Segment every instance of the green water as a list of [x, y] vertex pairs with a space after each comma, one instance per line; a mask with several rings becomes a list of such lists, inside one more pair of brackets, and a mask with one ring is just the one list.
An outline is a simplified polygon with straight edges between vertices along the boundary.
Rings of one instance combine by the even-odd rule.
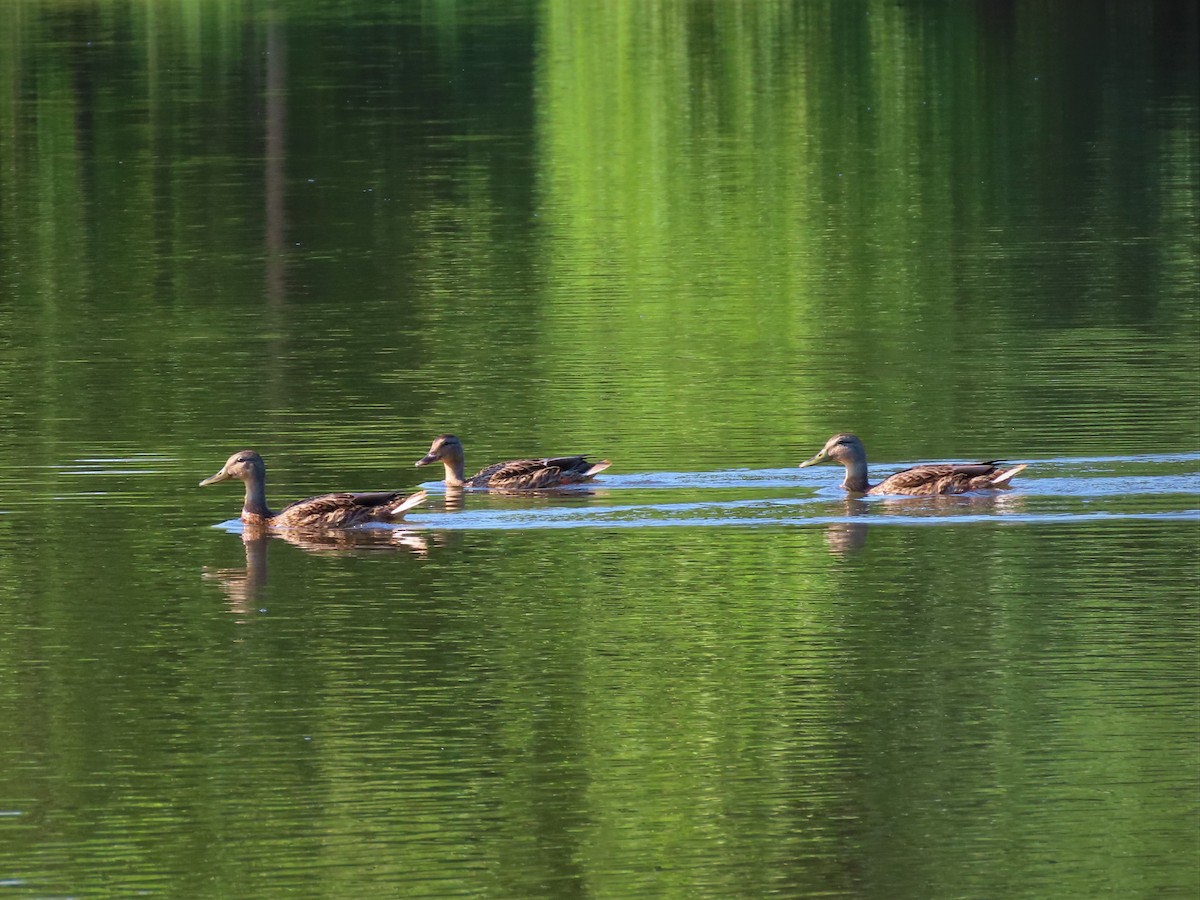
[[[0, 6], [0, 549], [0, 887], [11, 896], [315, 897], [1190, 897], [1200, 891], [1200, 29], [1194, 3], [367, 3], [181, 3], [25, 3]], [[265, 455], [274, 504], [332, 489], [411, 488], [435, 475], [413, 466], [437, 433], [460, 434], [471, 470], [511, 456], [584, 452], [614, 460], [591, 491], [555, 497], [434, 496], [403, 531], [242, 541], [234, 486], [195, 487], [243, 445]], [[862, 434], [877, 474], [920, 460], [1002, 458], [1030, 465], [1002, 497], [847, 502], [834, 468], [793, 468], [846, 428]]]

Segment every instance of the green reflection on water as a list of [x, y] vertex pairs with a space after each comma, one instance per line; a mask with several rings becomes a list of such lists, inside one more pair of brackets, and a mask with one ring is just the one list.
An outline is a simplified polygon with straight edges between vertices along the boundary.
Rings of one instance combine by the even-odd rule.
[[[823, 891], [914, 896], [981, 891], [1086, 893], [1151, 883], [1159, 889], [1185, 886], [1194, 831], [1196, 655], [1194, 525], [920, 528], [875, 527], [858, 553], [831, 556], [819, 529], [685, 530], [598, 533], [588, 542], [567, 531], [429, 535], [425, 554], [371, 547], [351, 556], [304, 552], [277, 540], [266, 548], [269, 570], [252, 595], [222, 593], [242, 563], [239, 542], [225, 534], [144, 543], [117, 517], [107, 548], [90, 531], [36, 542], [54, 560], [71, 539], [78, 568], [32, 578], [27, 542], [6, 533], [2, 656], [8, 742], [0, 790], [20, 817], [5, 822], [4, 867], [40, 891], [74, 890], [96, 878], [127, 886], [143, 878], [174, 892], [194, 882], [206, 893], [295, 892], [300, 873], [335, 894], [399, 884], [522, 895], [593, 890], [602, 893]], [[229, 564], [223, 576], [198, 577], [202, 559]]]
[[[1182, 447], [1196, 446], [1194, 403], [1165, 410], [1161, 398], [1194, 395], [1197, 279], [1174, 268], [1178, 252], [1196, 263], [1197, 154], [1177, 151], [1196, 125], [1194, 92], [1136, 100], [1133, 85], [1171, 84], [1176, 72], [1158, 60], [1150, 34], [1132, 37], [1120, 64], [1104, 53], [1065, 67], [1062, 47], [1011, 33], [1020, 23], [979, 21], [982, 10], [959, 6], [933, 19], [891, 4], [720, 6], [706, 19], [688, 4], [668, 4], [657, 18], [637, 6], [616, 14], [565, 3], [552, 5], [542, 71], [543, 195], [552, 221], [554, 345], [572, 349], [552, 357], [573, 375], [586, 366], [591, 402], [576, 408], [580, 420], [598, 405], [617, 402], [640, 447], [665, 425], [667, 446], [696, 446], [698, 420], [711, 446], [735, 448], [752, 433], [826, 435], [851, 425], [920, 457], [943, 452], [960, 434], [992, 446], [1012, 441], [1042, 454], [1054, 447], [1108, 449], [1137, 443], [1138, 425]], [[752, 448], [751, 465], [778, 458], [770, 445]], [[1125, 92], [1083, 92], [1092, 81], [1118, 83]], [[1051, 110], [1072, 100], [1069, 116]]]
[[880, 3], [592, 8], [549, 3], [540, 15], [468, 5], [456, 22], [406, 9], [382, 16], [369, 3], [244, 19], [237, 6], [26, 8], [5, 12], [3, 235], [12, 410], [67, 447], [78, 433], [144, 447], [160, 437], [219, 457], [244, 440], [290, 444], [420, 444], [447, 427], [466, 434], [485, 457], [585, 449], [635, 460], [671, 453], [674, 467], [712, 467], [736, 451], [747, 465], [778, 464], [780, 449], [851, 425], [890, 458], [1193, 449], [1197, 442], [1197, 182], [1195, 58], [1188, 56], [1187, 6], [1160, 3], [1150, 12], [1115, 3], [1067, 29], [1063, 11], [1019, 6], [1008, 13], [953, 5], [926, 12]]

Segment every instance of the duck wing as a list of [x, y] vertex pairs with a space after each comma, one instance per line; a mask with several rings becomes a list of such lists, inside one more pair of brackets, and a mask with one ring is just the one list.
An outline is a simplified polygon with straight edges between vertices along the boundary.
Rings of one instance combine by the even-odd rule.
[[425, 500], [427, 494], [422, 490], [407, 498], [403, 491], [391, 492], [333, 493], [300, 500], [290, 504], [273, 517], [272, 524], [277, 526], [292, 527], [343, 528], [374, 521], [391, 521]]
[[869, 490], [868, 494], [900, 494], [915, 495], [956, 494], [992, 486], [992, 478], [996, 474], [999, 461], [987, 461], [973, 464], [923, 464], [895, 473]]
[[532, 490], [553, 488], [586, 480], [612, 465], [608, 460], [591, 463], [585, 455], [564, 457], [514, 460], [489, 466], [467, 481], [469, 485], [516, 490]]

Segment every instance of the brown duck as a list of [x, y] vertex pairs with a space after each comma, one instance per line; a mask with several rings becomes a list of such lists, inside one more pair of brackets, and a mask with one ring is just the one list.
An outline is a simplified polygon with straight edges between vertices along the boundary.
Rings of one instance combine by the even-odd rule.
[[217, 473], [198, 484], [205, 486], [232, 479], [241, 480], [245, 485], [245, 499], [240, 519], [249, 525], [295, 528], [346, 528], [370, 522], [392, 522], [400, 520], [405, 512], [426, 500], [426, 492], [422, 490], [407, 497], [401, 492], [347, 493], [326, 494], [295, 502], [275, 513], [268, 508], [265, 496], [266, 467], [261, 456], [253, 450], [244, 450], [232, 455]]
[[464, 452], [459, 438], [451, 434], [444, 434], [435, 439], [427, 455], [415, 463], [417, 467], [441, 461], [444, 467], [446, 485], [451, 488], [482, 487], [505, 490], [544, 490], [587, 481], [611, 465], [608, 459], [593, 463], [584, 456], [514, 460], [490, 465], [469, 478], [464, 477]]
[[841, 433], [831, 437], [820, 452], [810, 459], [800, 464], [801, 468], [827, 461], [839, 462], [845, 467], [846, 475], [842, 485], [848, 492], [872, 495], [918, 495], [959, 494], [971, 491], [1010, 487], [1009, 481], [1027, 466], [1023, 464], [1001, 471], [999, 460], [968, 464], [923, 464], [895, 473], [874, 486], [868, 484], [866, 451], [861, 441], [855, 434]]

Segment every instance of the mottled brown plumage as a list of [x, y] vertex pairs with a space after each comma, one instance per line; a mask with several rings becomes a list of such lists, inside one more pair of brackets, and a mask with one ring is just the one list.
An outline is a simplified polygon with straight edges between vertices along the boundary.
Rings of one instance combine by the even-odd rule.
[[1027, 466], [1019, 465], [1000, 472], [1000, 461], [990, 461], [970, 464], [923, 464], [895, 473], [873, 487], [868, 483], [866, 452], [861, 440], [853, 434], [841, 433], [830, 438], [821, 451], [812, 458], [800, 464], [801, 468], [827, 461], [840, 462], [845, 468], [846, 476], [842, 486], [849, 492], [873, 495], [919, 495], [958, 494], [971, 491], [1010, 487], [1009, 481]]
[[339, 493], [318, 496], [295, 502], [274, 514], [267, 505], [265, 495], [265, 465], [260, 455], [252, 450], [244, 450], [232, 455], [216, 474], [200, 482], [201, 487], [231, 479], [242, 480], [245, 485], [245, 500], [240, 519], [249, 525], [291, 528], [346, 528], [370, 522], [392, 522], [400, 520], [405, 512], [423, 502], [427, 496], [425, 491], [419, 491], [406, 498], [403, 492]]
[[448, 487], [464, 487], [487, 488], [514, 491], [551, 489], [587, 481], [612, 464], [607, 459], [592, 464], [585, 456], [514, 460], [491, 465], [469, 478], [464, 477], [464, 455], [461, 441], [453, 434], [444, 434], [435, 439], [428, 454], [417, 462], [415, 466], [423, 466], [441, 461], [444, 467], [445, 482]]

